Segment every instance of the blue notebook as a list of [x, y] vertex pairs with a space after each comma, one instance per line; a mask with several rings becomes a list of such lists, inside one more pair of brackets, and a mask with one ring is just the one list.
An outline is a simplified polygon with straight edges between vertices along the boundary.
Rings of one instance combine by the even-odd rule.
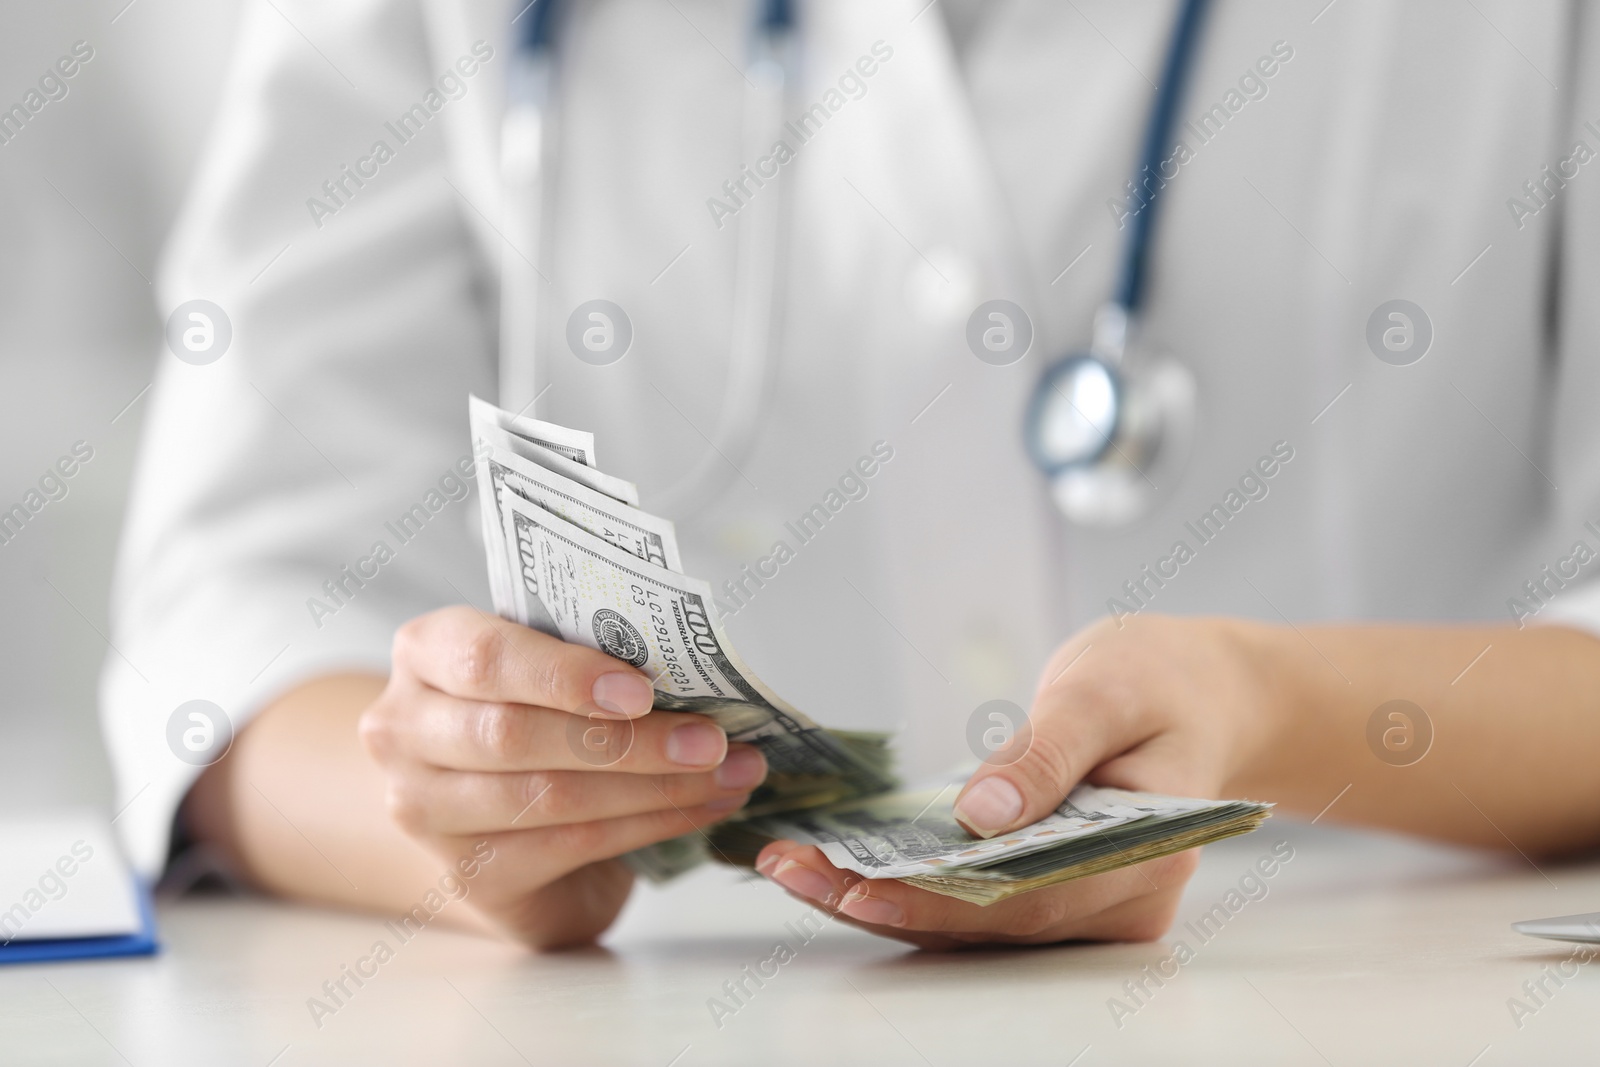
[[108, 823], [94, 812], [70, 811], [24, 817], [0, 816], [0, 964], [154, 954], [158, 947], [150, 887], [134, 876], [117, 847]]

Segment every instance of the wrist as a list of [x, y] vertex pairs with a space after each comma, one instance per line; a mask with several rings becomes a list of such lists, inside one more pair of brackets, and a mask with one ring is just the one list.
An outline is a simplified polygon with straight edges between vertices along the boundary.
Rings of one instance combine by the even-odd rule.
[[1230, 788], [1260, 788], [1274, 780], [1274, 768], [1285, 766], [1285, 757], [1291, 750], [1293, 729], [1315, 697], [1302, 663], [1304, 644], [1292, 628], [1241, 619], [1218, 620], [1243, 677], [1243, 691], [1238, 712], [1240, 720], [1230, 766], [1226, 768]]

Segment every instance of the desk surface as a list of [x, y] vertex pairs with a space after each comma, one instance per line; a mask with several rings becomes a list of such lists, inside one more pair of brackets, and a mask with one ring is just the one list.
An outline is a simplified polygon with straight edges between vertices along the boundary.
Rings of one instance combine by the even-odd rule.
[[[1600, 965], [1572, 963], [1573, 947], [1523, 938], [1507, 928], [1516, 919], [1600, 909], [1600, 864], [1546, 865], [1425, 848], [1401, 841], [1276, 821], [1259, 833], [1209, 848], [1169, 936], [1160, 943], [925, 955], [833, 923], [804, 943], [791, 927], [806, 911], [769, 884], [747, 884], [727, 868], [703, 870], [666, 889], [638, 892], [604, 948], [543, 957], [432, 926], [403, 944], [382, 920], [247, 899], [191, 898], [167, 904], [161, 913], [165, 953], [155, 958], [0, 969], [0, 1059], [7, 1063], [179, 1065], [429, 1064], [637, 1064], [646, 1067], [778, 1063], [964, 1064], [1008, 1063], [1447, 1064], [1574, 1063], [1594, 1054], [1600, 1029]], [[315, 1019], [307, 1002], [346, 967], [369, 955], [380, 939], [393, 951], [341, 1005]], [[780, 937], [795, 947], [794, 957], [736, 1004], [722, 986], [769, 957]], [[1248, 899], [1228, 892], [1281, 839], [1291, 842], [1295, 856]], [[1542, 980], [1546, 991], [1533, 1000], [1521, 986]], [[1173, 956], [1180, 940], [1193, 952], [1180, 967]], [[1530, 1009], [1515, 1019], [1508, 1001], [1516, 996]], [[1124, 984], [1143, 978], [1145, 993], [1131, 997]], [[733, 1009], [714, 1019], [709, 999]]]

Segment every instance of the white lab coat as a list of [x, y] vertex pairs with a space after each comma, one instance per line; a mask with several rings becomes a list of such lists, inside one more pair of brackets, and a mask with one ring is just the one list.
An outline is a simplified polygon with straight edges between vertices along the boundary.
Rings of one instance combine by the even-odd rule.
[[[803, 2], [804, 67], [791, 115], [818, 101], [878, 41], [893, 52], [783, 168], [794, 215], [782, 329], [758, 440], [715, 505], [678, 519], [689, 570], [720, 586], [786, 540], [795, 554], [726, 624], [766, 680], [823, 723], [900, 730], [903, 759], [915, 771], [965, 758], [968, 715], [990, 698], [1026, 704], [1045, 655], [1076, 627], [1109, 610], [1232, 613], [1269, 618], [1513, 619], [1508, 601], [1582, 540], [1599, 550], [1597, 379], [1600, 163], [1589, 163], [1520, 224], [1507, 202], [1580, 139], [1600, 150], [1599, 30], [1562, 3], [1219, 3], [1212, 13], [1181, 112], [1195, 122], [1281, 41], [1293, 54], [1272, 76], [1178, 171], [1160, 210], [1143, 343], [1181, 357], [1199, 381], [1199, 422], [1192, 454], [1148, 517], [1118, 532], [1074, 530], [1060, 522], [1020, 447], [1020, 413], [1045, 359], [1083, 342], [1111, 283], [1121, 239], [1109, 201], [1127, 179], [1173, 14], [1171, 3], [995, 3], [958, 58], [940, 13], [921, 0]], [[211, 699], [241, 728], [266, 701], [320, 672], [385, 668], [393, 627], [408, 616], [464, 598], [486, 603], [475, 501], [450, 501], [449, 469], [467, 452], [466, 393], [495, 394], [499, 266], [508, 252], [496, 161], [510, 10], [498, 0], [281, 1], [250, 6], [209, 150], [161, 276], [162, 313], [198, 296], [224, 307], [235, 331], [228, 354], [206, 367], [163, 358], [120, 563], [103, 707], [131, 854], [146, 872], [160, 867], [175, 806], [197, 771], [167, 750], [166, 721], [184, 700]], [[537, 414], [597, 432], [601, 465], [640, 484], [645, 503], [701, 459], [720, 414], [735, 274], [736, 217], [719, 228], [707, 203], [739, 169], [746, 4], [736, 0], [577, 2], [562, 37], [559, 168], [554, 172]], [[1027, 307], [1038, 334], [1027, 358], [1001, 369], [976, 360], [963, 340], [968, 314], [995, 296]], [[568, 311], [597, 296], [623, 306], [636, 332], [629, 355], [607, 368], [573, 359], [562, 341]], [[1371, 310], [1394, 297], [1421, 304], [1436, 331], [1428, 356], [1406, 368], [1380, 363], [1364, 341]], [[818, 502], [880, 440], [894, 455], [814, 540], [800, 546], [784, 525]], [[388, 127], [475, 46], [493, 53], [405, 144]], [[1277, 446], [1294, 456], [1205, 544], [1189, 528]], [[330, 617], [308, 603], [381, 540], [395, 557]], [[1534, 606], [1533, 618], [1600, 626], [1600, 604], [1579, 576]], [[307, 203], [348, 164], [371, 174], [332, 215]], [[402, 544], [385, 524], [418, 502], [439, 509], [422, 533]], [[394, 158], [363, 163], [382, 139]]]

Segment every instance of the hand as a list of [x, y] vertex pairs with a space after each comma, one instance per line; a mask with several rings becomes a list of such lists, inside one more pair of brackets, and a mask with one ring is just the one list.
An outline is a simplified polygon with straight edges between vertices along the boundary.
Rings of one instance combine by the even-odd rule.
[[[1212, 798], [1268, 743], [1272, 687], [1254, 636], [1262, 629], [1231, 620], [1142, 616], [1117, 624], [1107, 620], [1092, 625], [1061, 646], [1042, 675], [1029, 726], [974, 774], [955, 802], [955, 815], [976, 836], [990, 837], [1038, 821], [1083, 779], [1099, 785]], [[978, 943], [1046, 943], [1070, 939], [1147, 940], [1161, 936], [1170, 925], [1184, 885], [1199, 860], [1193, 851], [1019, 895], [985, 908], [890, 880], [868, 880], [833, 867], [818, 848], [781, 840], [762, 850], [756, 869], [809, 903], [821, 903], [853, 925], [929, 948], [949, 948]]]
[[402, 829], [452, 865], [471, 858], [477, 869], [464, 904], [495, 931], [539, 948], [588, 942], [611, 924], [631, 889], [632, 873], [614, 856], [695, 830], [732, 814], [767, 774], [763, 756], [749, 745], [729, 745], [723, 731], [702, 715], [651, 711], [653, 694], [649, 679], [615, 658], [460, 606], [435, 611], [406, 623], [395, 635], [391, 680], [360, 720], [361, 740], [388, 777], [388, 808]]

